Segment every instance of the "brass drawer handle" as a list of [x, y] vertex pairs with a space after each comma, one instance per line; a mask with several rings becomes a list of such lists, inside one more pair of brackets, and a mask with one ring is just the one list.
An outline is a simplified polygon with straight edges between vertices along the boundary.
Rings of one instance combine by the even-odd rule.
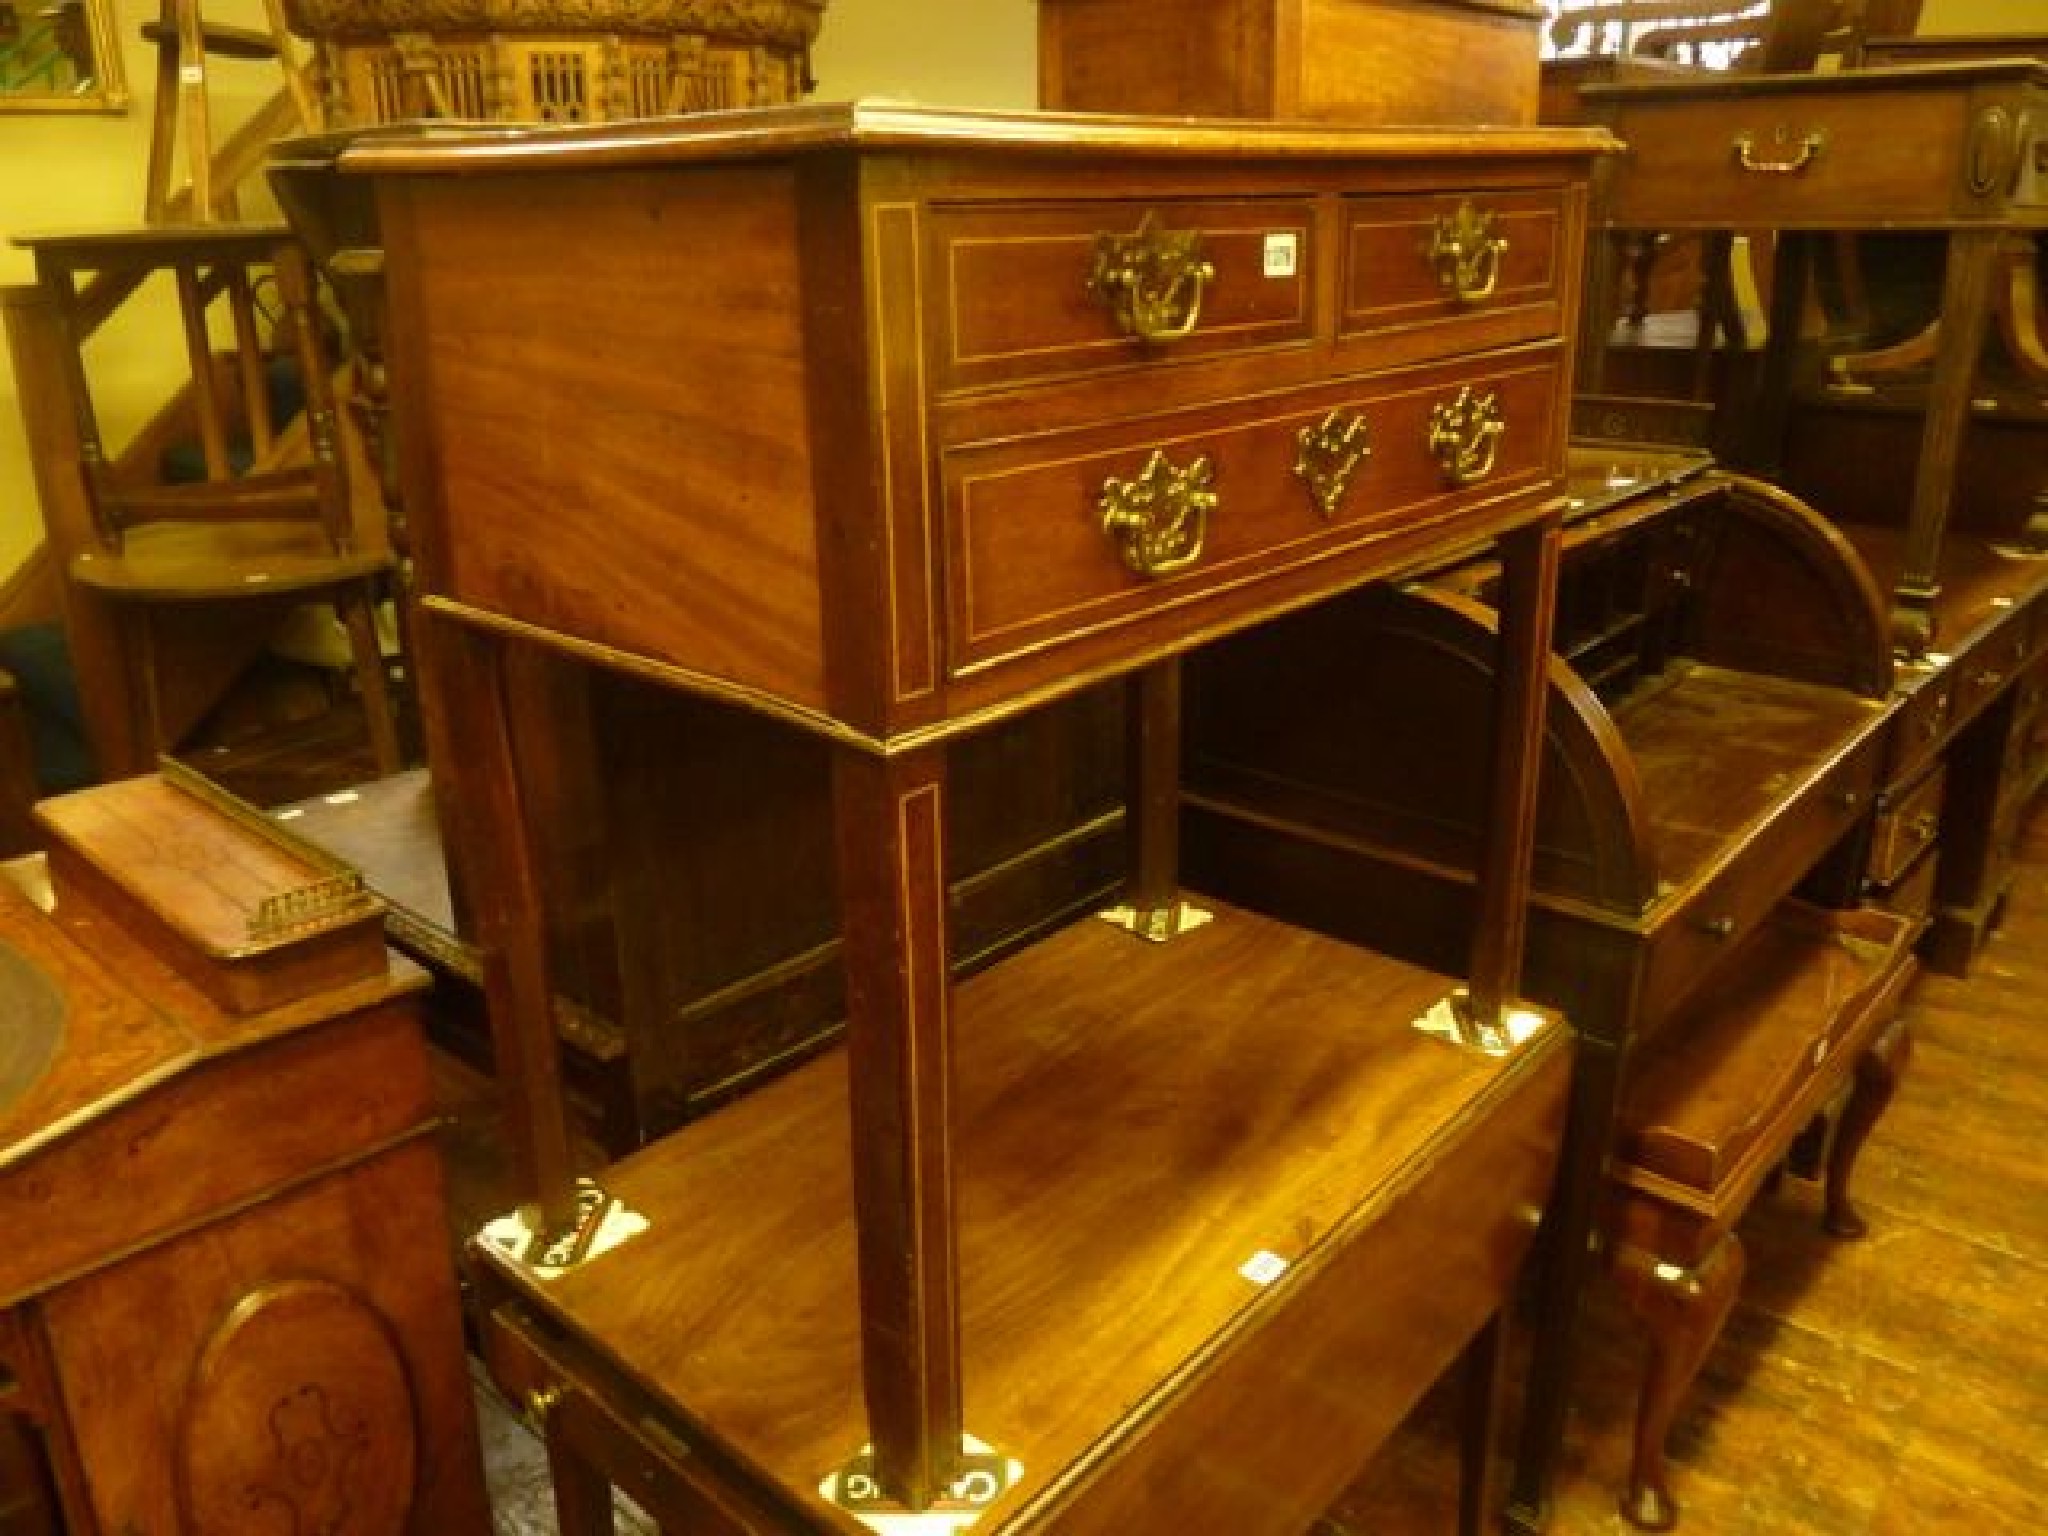
[[559, 1382], [526, 1391], [524, 1398], [525, 1419], [535, 1433], [545, 1436], [551, 1416], [566, 1396], [566, 1390]]
[[1093, 262], [1087, 285], [1090, 295], [1110, 308], [1121, 330], [1151, 344], [1175, 340], [1191, 335], [1198, 323], [1205, 287], [1215, 274], [1214, 265], [1203, 256], [1200, 231], [1168, 231], [1158, 227], [1155, 215], [1148, 212], [1135, 233], [1126, 235], [1101, 234], [1096, 237]]
[[1303, 426], [1297, 433], [1297, 454], [1293, 472], [1306, 486], [1325, 521], [1334, 518], [1355, 471], [1371, 453], [1368, 424], [1361, 414], [1330, 411], [1317, 426]]
[[1214, 470], [1205, 455], [1183, 469], [1172, 466], [1162, 450], [1154, 450], [1141, 474], [1131, 481], [1112, 477], [1105, 481], [1098, 500], [1102, 530], [1112, 539], [1124, 564], [1136, 574], [1156, 578], [1186, 569], [1201, 557], [1209, 514], [1218, 502], [1212, 489]]
[[1472, 303], [1492, 295], [1498, 279], [1501, 259], [1509, 247], [1507, 239], [1494, 233], [1495, 214], [1476, 210], [1471, 201], [1462, 201], [1455, 213], [1437, 219], [1427, 254], [1441, 286], [1460, 303]]
[[1973, 681], [1978, 688], [1988, 690], [1998, 687], [2004, 680], [2004, 674], [2000, 671], [1993, 669], [1984, 669], [1975, 674]]
[[[1763, 174], [1797, 174], [1804, 171], [1825, 148], [1827, 140], [1824, 131], [1812, 130], [1803, 137], [1795, 154], [1785, 160], [1760, 160], [1755, 155], [1756, 142], [1754, 134], [1741, 133], [1733, 140], [1732, 151], [1739, 166], [1745, 171]], [[1781, 128], [1775, 137], [1778, 142], [1784, 142], [1788, 135]]]
[[1727, 916], [1714, 917], [1716, 918], [1702, 920], [1699, 927], [1704, 934], [1717, 939], [1724, 939], [1733, 935], [1735, 928], [1734, 918]]
[[1916, 842], [1924, 843], [1932, 839], [1935, 834], [1938, 823], [1937, 816], [1930, 812], [1917, 815], [1909, 825], [1909, 832]]
[[1484, 478], [1493, 468], [1506, 423], [1495, 394], [1475, 395], [1469, 386], [1464, 386], [1454, 401], [1439, 403], [1431, 411], [1427, 442], [1428, 448], [1453, 486], [1468, 486]]

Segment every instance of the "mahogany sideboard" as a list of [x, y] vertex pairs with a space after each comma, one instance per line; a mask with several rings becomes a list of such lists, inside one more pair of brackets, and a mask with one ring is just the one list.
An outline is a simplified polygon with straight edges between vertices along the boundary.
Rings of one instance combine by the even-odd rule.
[[[476, 1245], [492, 1368], [546, 1431], [565, 1531], [606, 1529], [616, 1481], [678, 1531], [931, 1529], [1299, 1532], [1431, 1381], [1461, 1353], [1490, 1381], [1501, 1307], [1549, 1183], [1563, 1109], [1567, 1032], [1517, 999], [1544, 648], [1550, 627], [1587, 163], [1612, 142], [1588, 130], [1441, 133], [939, 112], [858, 103], [559, 133], [429, 130], [345, 147], [338, 169], [376, 185], [402, 473], [428, 627], [444, 661], [454, 803], [485, 858], [471, 895], [526, 1204], [513, 1234]], [[560, 744], [519, 725], [506, 684], [536, 654], [566, 659], [823, 745], [847, 1026], [841, 1044], [579, 1184], [560, 1104], [538, 805], [524, 796]], [[1179, 658], [1203, 645], [1461, 548], [1498, 542], [1506, 571], [1478, 902], [1490, 919], [1452, 966], [1420, 967], [1182, 890], [1178, 872]], [[947, 886], [951, 759], [978, 739], [1103, 684], [1126, 702], [1124, 901], [961, 978]], [[706, 849], [655, 900], [680, 930], [720, 886]], [[1461, 1515], [1481, 1528], [1490, 1394], [1479, 1392]], [[596, 1221], [617, 1201], [652, 1225], [613, 1247]], [[1276, 677], [1304, 714], [1322, 701]]]
[[[1726, 1316], [1743, 1269], [1735, 1221], [1808, 1122], [1850, 1082], [1862, 1085], [1836, 1136], [1828, 1201], [1833, 1226], [1854, 1227], [1846, 1192], [1855, 1157], [1904, 1056], [1892, 1022], [1921, 922], [1858, 905], [1858, 875], [1890, 719], [1890, 659], [1879, 595], [1838, 531], [1783, 492], [1687, 458], [1586, 454], [1579, 509], [1567, 527], [1548, 709], [1526, 979], [1533, 996], [1566, 1012], [1581, 1035], [1565, 1161], [1550, 1214], [1528, 1403], [1510, 1515], [1523, 1530], [1541, 1526], [1572, 1381], [1577, 1308], [1593, 1250], [1620, 1284], [1650, 1343], [1625, 1510], [1638, 1524], [1663, 1528], [1676, 1519], [1663, 1445], [1684, 1394]], [[1485, 799], [1467, 764], [1485, 728], [1496, 572], [1479, 561], [1400, 588], [1358, 593], [1211, 648], [1189, 664], [1188, 824], [1190, 877], [1206, 887], [1425, 964], [1440, 963], [1476, 920], [1470, 901]], [[1297, 677], [1326, 705], [1310, 724], [1276, 709], [1269, 678]], [[1395, 714], [1421, 727], [1392, 740], [1372, 723]]]
[[1958, 456], [1992, 303], [1994, 274], [2006, 239], [2048, 227], [2048, 187], [2036, 154], [2039, 125], [2048, 119], [2048, 66], [2022, 57], [1799, 75], [1714, 76], [1590, 85], [1580, 91], [1587, 117], [1611, 127], [1631, 148], [1603, 170], [1594, 217], [1606, 234], [1595, 242], [1589, 289], [1604, 300], [1589, 306], [1586, 388], [1597, 390], [1614, 268], [1629, 231], [1778, 231], [1767, 352], [1739, 465], [1772, 476], [1783, 464], [1802, 309], [1809, 291], [1812, 236], [1827, 231], [1918, 230], [1943, 235], [1947, 246], [1939, 342], [1926, 388], [1907, 528], [1892, 588], [1891, 635], [1902, 656], [1919, 657], [1945, 639], [1934, 629], [1943, 537], [1956, 496]]
[[151, 776], [78, 792], [38, 807], [49, 856], [8, 865], [0, 884], [0, 1203], [17, 1235], [0, 1264], [0, 1411], [31, 1428], [70, 1536], [346, 1529], [369, 1536], [481, 1536], [490, 1529], [434, 1129], [437, 1122], [417, 1007], [422, 974], [385, 951], [375, 911], [342, 874], [304, 862], [178, 784]]

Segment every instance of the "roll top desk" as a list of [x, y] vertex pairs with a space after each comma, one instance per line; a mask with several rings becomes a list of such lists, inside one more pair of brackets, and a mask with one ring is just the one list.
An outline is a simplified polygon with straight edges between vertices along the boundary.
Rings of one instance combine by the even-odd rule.
[[[551, 748], [507, 726], [505, 675], [536, 650], [628, 675], [826, 743], [845, 1043], [603, 1172], [602, 1184], [652, 1228], [559, 1274], [479, 1243], [493, 1369], [546, 1420], [566, 1523], [602, 1528], [609, 1481], [689, 1530], [939, 1529], [1299, 1531], [1501, 1304], [1549, 1185], [1569, 1044], [1557, 1019], [1519, 1004], [1517, 981], [1588, 165], [1611, 141], [1583, 130], [1426, 133], [941, 112], [864, 104], [729, 114], [576, 133], [440, 131], [362, 139], [338, 163], [375, 184], [385, 254], [394, 399], [423, 594], [422, 636], [445, 670], [452, 800], [472, 822], [479, 940], [537, 1259], [574, 1256], [588, 1196], [573, 1180], [550, 1030], [544, 913], [523, 792]], [[1498, 545], [1506, 574], [1478, 900], [1488, 919], [1451, 967], [1423, 968], [1182, 892], [1178, 871], [1179, 657], [1207, 643], [1459, 549]], [[1126, 901], [955, 982], [945, 872], [950, 749], [1002, 723], [1109, 682], [1125, 690]], [[1322, 702], [1275, 678], [1303, 712]]]

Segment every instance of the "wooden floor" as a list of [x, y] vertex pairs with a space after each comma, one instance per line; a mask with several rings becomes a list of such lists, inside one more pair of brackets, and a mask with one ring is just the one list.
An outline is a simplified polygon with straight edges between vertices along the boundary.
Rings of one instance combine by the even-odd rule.
[[[2048, 1529], [2048, 814], [2035, 814], [2007, 917], [1967, 982], [1924, 976], [1908, 1000], [1916, 1051], [1899, 1094], [1863, 1156], [1855, 1193], [1872, 1230], [1861, 1242], [1835, 1242], [1819, 1232], [1817, 1190], [1792, 1182], [1757, 1203], [1741, 1232], [1751, 1255], [1744, 1294], [1674, 1433], [1674, 1490], [1682, 1506], [1680, 1530], [1699, 1536], [1995, 1536]], [[1640, 1343], [1626, 1315], [1603, 1286], [1588, 1317], [1588, 1361], [1550, 1531], [1557, 1536], [1603, 1536], [1632, 1530], [1615, 1509], [1627, 1462]], [[1453, 1529], [1446, 1405], [1433, 1402], [1340, 1505], [1319, 1536], [1419, 1536]]]
[[[1817, 1189], [1791, 1181], [1757, 1203], [1742, 1231], [1751, 1256], [1745, 1293], [1674, 1434], [1674, 1488], [1683, 1508], [1680, 1530], [1698, 1536], [1999, 1536], [2048, 1530], [2048, 811], [2032, 823], [2008, 915], [1967, 983], [1923, 976], [1908, 1001], [1917, 1046], [1904, 1083], [1863, 1158], [1855, 1193], [1872, 1230], [1860, 1243], [1833, 1241], [1819, 1232]], [[1587, 1323], [1587, 1361], [1550, 1531], [1556, 1536], [1614, 1536], [1632, 1530], [1615, 1510], [1627, 1459], [1640, 1341], [1606, 1287], [1597, 1288]], [[1435, 1536], [1455, 1528], [1449, 1402], [1433, 1399], [1321, 1526], [1315, 1536]], [[450, 1154], [464, 1226], [502, 1208], [504, 1194], [493, 1119], [479, 1079], [450, 1066]]]

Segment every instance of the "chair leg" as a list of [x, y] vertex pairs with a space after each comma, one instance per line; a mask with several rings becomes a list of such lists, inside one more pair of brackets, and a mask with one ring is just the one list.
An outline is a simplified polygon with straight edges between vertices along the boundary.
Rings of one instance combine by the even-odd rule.
[[1628, 1490], [1622, 1502], [1622, 1513], [1632, 1524], [1647, 1530], [1669, 1530], [1678, 1523], [1678, 1507], [1670, 1492], [1666, 1445], [1677, 1411], [1733, 1307], [1746, 1265], [1745, 1250], [1732, 1231], [1724, 1235], [1700, 1265], [1688, 1270], [1633, 1250], [1617, 1255], [1616, 1276], [1630, 1309], [1649, 1334], [1649, 1354], [1639, 1400]]
[[1863, 1237], [1868, 1225], [1855, 1209], [1848, 1193], [1856, 1160], [1875, 1125], [1890, 1102], [1911, 1055], [1911, 1033], [1906, 1019], [1902, 1015], [1856, 1060], [1852, 1093], [1842, 1112], [1827, 1162], [1824, 1189], [1824, 1231], [1846, 1240]]
[[389, 691], [375, 625], [375, 584], [366, 581], [336, 601], [337, 612], [347, 631], [374, 760], [379, 777], [397, 773], [402, 765]]
[[1497, 1510], [1494, 1489], [1506, 1359], [1507, 1326], [1504, 1308], [1496, 1311], [1468, 1344], [1461, 1360], [1459, 1536], [1477, 1536], [1493, 1527]]

